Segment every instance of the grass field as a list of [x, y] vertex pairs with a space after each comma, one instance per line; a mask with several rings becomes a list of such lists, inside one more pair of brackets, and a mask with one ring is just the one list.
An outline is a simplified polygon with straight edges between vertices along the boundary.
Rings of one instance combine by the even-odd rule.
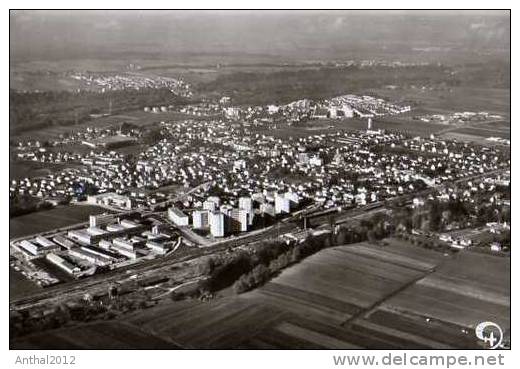
[[95, 206], [86, 205], [70, 206], [59, 206], [53, 209], [36, 212], [12, 218], [10, 218], [9, 223], [10, 238], [14, 238], [33, 234], [46, 231], [52, 229], [88, 221], [89, 214], [100, 214], [108, 210]]
[[512, 138], [509, 130], [494, 129], [490, 127], [490, 128], [479, 126], [477, 127], [466, 127], [455, 130], [451, 132], [486, 138], [489, 137], [498, 137], [508, 139]]
[[[148, 334], [168, 342], [174, 342], [184, 348], [219, 349], [241, 348], [248, 349], [399, 349], [408, 348], [419, 349], [480, 348], [472, 330], [477, 323], [484, 320], [494, 320], [507, 330], [509, 326], [509, 259], [468, 253], [445, 256], [440, 253], [413, 246], [397, 239], [388, 239], [384, 246], [363, 243], [326, 249], [285, 270], [278, 276], [260, 288], [240, 295], [220, 298], [207, 302], [192, 300], [174, 302], [166, 301], [153, 308], [136, 312], [122, 318], [121, 327], [115, 322], [106, 324], [117, 329], [130, 329], [130, 334]], [[37, 342], [41, 348], [58, 348], [50, 339], [45, 341], [40, 337]], [[74, 330], [60, 332], [60, 337], [66, 341], [76, 339]], [[23, 338], [18, 344], [28, 345], [34, 342], [33, 338], [27, 342]]]
[[56, 173], [65, 169], [70, 168], [80, 168], [83, 166], [69, 163], [44, 163], [32, 161], [21, 161], [17, 160], [11, 161], [10, 159], [9, 166], [9, 179], [22, 179], [28, 177], [33, 178], [46, 176], [50, 174]]
[[29, 280], [21, 273], [17, 271], [13, 268], [9, 266], [9, 299], [23, 296], [28, 293], [39, 290], [41, 287]]

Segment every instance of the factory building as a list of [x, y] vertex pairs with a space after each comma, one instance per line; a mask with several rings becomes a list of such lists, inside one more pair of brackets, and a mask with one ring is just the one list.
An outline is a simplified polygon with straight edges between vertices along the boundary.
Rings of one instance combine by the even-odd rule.
[[113, 247], [116, 246], [130, 250], [134, 250], [135, 248], [135, 244], [129, 240], [128, 240], [124, 238], [115, 238], [112, 242]]
[[189, 217], [179, 209], [175, 207], [173, 207], [168, 209], [168, 218], [178, 226], [188, 226], [189, 224]]
[[82, 246], [81, 249], [87, 251], [96, 255], [110, 262], [115, 262], [125, 260], [121, 256], [116, 253], [109, 251], [109, 250], [98, 247], [90, 246]]
[[53, 241], [57, 244], [67, 249], [73, 248], [77, 245], [69, 239], [63, 236], [55, 236], [54, 238], [53, 236]]
[[140, 224], [128, 219], [124, 219], [120, 221], [120, 225], [125, 228], [128, 229], [136, 228], [141, 226]]
[[55, 243], [48, 239], [42, 236], [38, 236], [33, 240], [37, 243], [46, 249], [59, 249], [58, 245], [55, 244]]
[[81, 272], [80, 268], [77, 266], [67, 261], [58, 255], [57, 255], [53, 253], [50, 253], [46, 255], [46, 259], [53, 263], [53, 264], [57, 266], [68, 273], [74, 275], [76, 275]]
[[120, 254], [130, 259], [137, 259], [140, 255], [138, 252], [138, 250], [131, 249], [115, 244], [113, 244], [111, 248]]
[[97, 236], [101, 236], [107, 234], [108, 232], [101, 229], [102, 228], [94, 227], [90, 227], [85, 230], [89, 233], [89, 234], [95, 237]]
[[109, 232], [121, 232], [127, 229], [127, 228], [120, 224], [111, 224], [106, 226], [106, 230]]
[[209, 221], [211, 234], [215, 237], [224, 237], [225, 231], [225, 221], [224, 214], [218, 211], [213, 211], [209, 213]]
[[90, 244], [97, 238], [91, 234], [85, 229], [79, 229], [77, 230], [72, 230], [68, 231], [68, 237], [83, 244]]
[[85, 260], [89, 262], [98, 266], [106, 266], [112, 263], [112, 260], [106, 258], [96, 254], [90, 251], [88, 251], [83, 248], [76, 248], [69, 250], [69, 255], [70, 255], [79, 259]]
[[169, 250], [169, 245], [152, 241], [148, 241], [146, 244], [146, 246], [152, 250], [155, 253], [162, 255], [166, 254]]
[[53, 242], [43, 237], [38, 237], [31, 241], [27, 240], [23, 240], [18, 244], [21, 249], [30, 255], [37, 256], [43, 255], [56, 250], [59, 250], [59, 246]]

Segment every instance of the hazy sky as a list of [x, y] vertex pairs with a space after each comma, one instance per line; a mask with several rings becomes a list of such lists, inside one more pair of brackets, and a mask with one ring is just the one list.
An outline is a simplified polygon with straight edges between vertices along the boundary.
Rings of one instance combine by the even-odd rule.
[[179, 53], [252, 53], [288, 56], [316, 57], [331, 52], [339, 55], [354, 48], [407, 50], [416, 47], [447, 47], [479, 50], [486, 49], [509, 49], [509, 11], [457, 11], [416, 11], [412, 12], [336, 11], [12, 11], [10, 15], [11, 59], [38, 59], [100, 57], [104, 55], [157, 53], [163, 55], [171, 55]]

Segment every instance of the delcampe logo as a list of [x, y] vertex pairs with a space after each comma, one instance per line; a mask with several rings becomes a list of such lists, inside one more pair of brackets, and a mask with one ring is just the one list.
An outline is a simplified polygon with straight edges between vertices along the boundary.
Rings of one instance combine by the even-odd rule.
[[503, 335], [502, 329], [496, 323], [487, 321], [488, 322], [482, 322], [476, 326], [475, 331], [476, 337], [483, 341], [489, 345], [489, 349], [494, 349], [498, 347], [502, 343]]

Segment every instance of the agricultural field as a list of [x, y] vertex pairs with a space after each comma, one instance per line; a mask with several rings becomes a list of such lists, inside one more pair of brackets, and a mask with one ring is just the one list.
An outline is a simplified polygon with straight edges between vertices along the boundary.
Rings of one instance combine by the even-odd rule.
[[447, 114], [455, 112], [473, 111], [475, 112], [486, 111], [490, 113], [502, 115], [506, 117], [510, 117], [510, 88], [457, 87], [444, 87], [436, 89], [423, 89], [418, 86], [414, 87], [398, 85], [395, 89], [382, 88], [374, 89], [369, 89], [366, 93], [392, 101], [404, 101], [412, 104], [414, 114]]
[[[214, 348], [429, 348], [478, 347], [473, 335], [462, 332], [465, 327], [469, 333], [471, 327], [458, 320], [453, 322], [441, 315], [437, 320], [426, 323], [425, 317], [405, 311], [383, 303], [388, 299], [392, 301], [399, 298], [403, 292], [422, 285], [421, 281], [438, 278], [436, 269], [448, 261], [440, 270], [440, 274], [463, 273], [478, 286], [482, 279], [471, 279], [485, 261], [478, 256], [462, 263], [462, 268], [457, 267], [458, 256], [453, 260], [439, 253], [411, 246], [390, 238], [384, 247], [366, 244], [336, 247], [325, 250], [286, 270], [279, 276], [259, 289], [238, 296], [207, 303], [185, 303], [170, 307], [166, 305], [160, 308], [160, 313], [156, 314], [152, 310], [137, 315], [131, 322], [162, 337], [168, 337], [187, 347]], [[476, 310], [483, 317], [495, 307], [490, 305], [479, 309], [465, 303], [472, 301], [460, 300], [461, 309]], [[435, 301], [428, 301], [431, 310], [435, 309]], [[445, 286], [446, 299], [450, 298], [449, 289]], [[495, 265], [506, 259], [488, 262]], [[508, 277], [507, 269], [499, 274]], [[497, 276], [497, 282], [504, 279]], [[393, 314], [392, 320], [386, 319]]]
[[45, 347], [60, 347], [60, 349], [79, 349], [102, 350], [133, 349], [175, 349], [179, 347], [173, 343], [165, 341], [162, 339], [146, 333], [138, 331], [134, 326], [130, 327], [120, 323], [116, 324], [108, 322], [90, 324], [74, 328], [65, 328], [49, 332], [33, 334], [22, 339], [11, 341], [10, 348], [15, 349], [27, 350]]
[[[487, 140], [488, 137], [479, 136], [474, 134], [462, 133], [454, 131], [450, 131], [443, 134], [440, 136], [448, 139], [477, 144], [485, 146], [491, 146], [502, 145], [502, 144], [492, 141]], [[497, 135], [493, 136], [497, 138]]]
[[510, 139], [511, 137], [510, 130], [504, 130], [491, 128], [487, 128], [482, 126], [474, 126], [470, 127], [466, 127], [457, 129], [452, 131], [453, 133], [457, 133], [469, 135], [486, 138], [489, 137], [498, 137], [506, 139]]
[[510, 259], [481, 254], [466, 252], [462, 252], [457, 254], [438, 267], [436, 272], [419, 281], [398, 295], [386, 301], [382, 306], [383, 310], [403, 311], [412, 314], [420, 314], [434, 319], [463, 327], [471, 331], [479, 322], [491, 320], [507, 330], [510, 326]]
[[92, 214], [99, 214], [108, 211], [100, 207], [88, 205], [70, 205], [68, 206], [59, 206], [53, 209], [40, 211], [15, 217], [9, 219], [10, 238], [20, 237], [47, 231], [51, 229], [63, 227], [88, 221], [88, 216]]

